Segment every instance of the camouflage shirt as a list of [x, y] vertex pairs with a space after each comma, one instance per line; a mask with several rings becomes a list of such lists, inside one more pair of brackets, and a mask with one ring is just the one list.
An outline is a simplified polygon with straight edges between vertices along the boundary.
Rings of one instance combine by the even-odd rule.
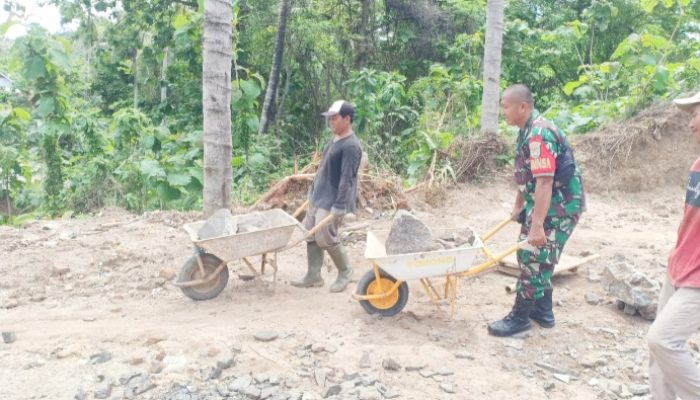
[[[555, 176], [557, 165], [557, 157], [565, 147], [571, 149], [565, 134], [550, 122], [541, 117], [538, 111], [533, 110], [524, 128], [520, 130], [516, 141], [515, 164], [515, 179], [519, 191], [525, 202], [525, 210], [528, 216], [531, 214], [534, 203], [534, 197], [537, 177]], [[579, 167], [575, 166], [572, 177], [566, 182], [559, 182], [555, 180], [549, 209], [546, 217], [574, 215], [582, 213], [585, 209], [585, 196]]]

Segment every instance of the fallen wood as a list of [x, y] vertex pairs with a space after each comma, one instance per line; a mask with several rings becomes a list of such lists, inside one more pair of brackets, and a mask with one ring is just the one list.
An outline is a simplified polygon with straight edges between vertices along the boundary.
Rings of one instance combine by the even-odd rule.
[[[579, 266], [594, 260], [600, 257], [600, 254], [595, 254], [585, 257], [579, 257], [566, 254], [561, 255], [559, 262], [553, 272], [553, 276], [556, 276], [568, 271], [575, 273]], [[520, 269], [517, 262], [517, 257], [515, 253], [503, 258], [496, 268], [498, 271], [511, 276], [520, 276]], [[506, 286], [505, 289], [507, 293], [515, 293], [515, 283]]]

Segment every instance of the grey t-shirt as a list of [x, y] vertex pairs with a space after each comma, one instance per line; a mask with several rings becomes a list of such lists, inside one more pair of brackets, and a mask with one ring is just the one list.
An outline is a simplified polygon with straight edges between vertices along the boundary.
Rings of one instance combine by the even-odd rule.
[[310, 201], [312, 205], [318, 208], [329, 210], [334, 214], [342, 214], [353, 212], [356, 206], [358, 171], [362, 154], [361, 144], [355, 134], [351, 134], [337, 141], [331, 139], [324, 147], [321, 162], [310, 191]]

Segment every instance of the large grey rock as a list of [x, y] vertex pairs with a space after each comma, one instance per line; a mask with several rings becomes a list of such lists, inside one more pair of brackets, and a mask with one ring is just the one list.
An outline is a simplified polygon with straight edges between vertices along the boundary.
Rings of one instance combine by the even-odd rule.
[[202, 240], [211, 238], [236, 234], [238, 229], [238, 220], [232, 215], [228, 209], [220, 209], [210, 216], [204, 225], [199, 229], [198, 234], [199, 239]]
[[265, 216], [262, 212], [257, 211], [246, 214], [240, 215], [237, 217], [238, 227], [237, 233], [243, 233], [257, 231], [269, 228], [271, 227], [271, 223]]
[[602, 275], [601, 284], [609, 295], [621, 301], [626, 305], [637, 310], [643, 318], [651, 320], [655, 319], [660, 286], [657, 282], [651, 279], [635, 268], [624, 256], [618, 255], [613, 262], [607, 265], [604, 270]]
[[386, 251], [387, 255], [413, 253], [429, 251], [433, 249], [433, 240], [431, 231], [425, 224], [408, 211], [400, 210], [395, 214], [386, 244]]

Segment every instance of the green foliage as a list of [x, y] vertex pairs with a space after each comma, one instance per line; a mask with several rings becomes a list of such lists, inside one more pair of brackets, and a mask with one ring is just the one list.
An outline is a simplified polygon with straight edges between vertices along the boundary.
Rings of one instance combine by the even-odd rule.
[[[201, 206], [202, 172], [202, 49], [203, 1], [133, 0], [48, 0], [59, 7], [63, 21], [78, 27], [68, 34], [50, 34], [36, 25], [27, 25], [27, 35], [13, 41], [0, 41], [0, 72], [11, 76], [13, 88], [0, 91], [0, 198], [6, 196], [20, 214], [13, 223], [32, 216], [59, 215], [65, 208], [85, 213], [111, 203], [137, 211], [158, 208], [193, 209]], [[294, 1], [288, 22], [285, 50], [269, 135], [258, 136], [259, 114], [272, 58], [279, 4], [277, 0], [233, 1], [232, 136], [233, 146], [233, 199], [249, 204], [277, 178], [291, 173], [296, 158], [302, 165], [330, 136], [319, 113], [340, 97], [356, 104], [355, 127], [373, 166], [400, 174], [410, 186], [432, 174], [433, 179], [443, 183], [455, 179], [449, 152], [455, 139], [477, 134], [480, 113], [486, 0], [399, 1], [303, 0]], [[534, 90], [538, 108], [569, 132], [584, 133], [606, 121], [633, 113], [650, 102], [665, 99], [700, 85], [699, 3], [688, 0], [511, 0], [506, 8], [501, 86], [524, 82]], [[12, 24], [23, 24], [24, 11], [19, 1], [5, 1], [12, 15], [0, 25], [0, 38]], [[496, 162], [511, 163], [512, 154], [502, 154]]]

